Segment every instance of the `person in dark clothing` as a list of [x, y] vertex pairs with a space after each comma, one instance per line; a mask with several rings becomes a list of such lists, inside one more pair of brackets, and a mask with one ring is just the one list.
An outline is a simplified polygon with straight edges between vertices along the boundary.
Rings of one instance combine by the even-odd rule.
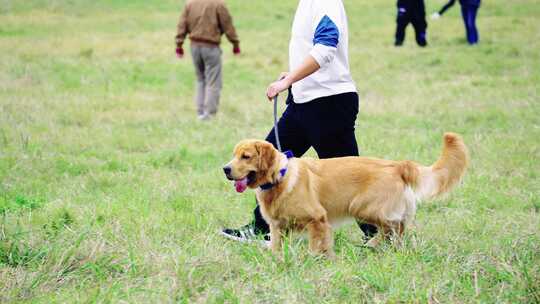
[[395, 46], [400, 46], [403, 44], [405, 37], [405, 30], [409, 23], [412, 23], [415, 31], [416, 41], [419, 46], [424, 47], [427, 45], [426, 35], [427, 26], [424, 1], [422, 0], [397, 0], [397, 7], [398, 10], [396, 23], [397, 23], [395, 38]]
[[[481, 0], [459, 0], [461, 7], [461, 11], [466, 31], [467, 40], [470, 45], [474, 45], [478, 43], [479, 39], [478, 31], [476, 25], [476, 18], [478, 9], [480, 6]], [[437, 19], [441, 17], [447, 10], [455, 4], [456, 0], [451, 0], [446, 4], [437, 12], [432, 15], [432, 19]]]

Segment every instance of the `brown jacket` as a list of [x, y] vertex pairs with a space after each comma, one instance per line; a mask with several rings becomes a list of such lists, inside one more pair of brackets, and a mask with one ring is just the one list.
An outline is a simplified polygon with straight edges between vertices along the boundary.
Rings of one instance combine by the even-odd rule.
[[221, 36], [224, 32], [228, 39], [234, 46], [238, 46], [239, 40], [232, 22], [232, 18], [223, 0], [188, 0], [180, 17], [176, 39], [177, 46], [182, 46], [186, 36], [189, 32], [189, 37], [193, 42], [197, 42], [205, 44], [220, 45]]

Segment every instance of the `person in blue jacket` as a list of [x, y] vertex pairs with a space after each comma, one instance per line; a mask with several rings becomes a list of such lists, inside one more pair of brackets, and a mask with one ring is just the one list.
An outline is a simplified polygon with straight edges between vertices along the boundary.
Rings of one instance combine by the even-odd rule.
[[[476, 25], [476, 20], [477, 12], [481, 4], [481, 0], [459, 0], [461, 7], [461, 11], [466, 31], [467, 40], [470, 45], [474, 45], [478, 43], [479, 39], [478, 31]], [[444, 13], [447, 10], [455, 4], [456, 0], [451, 0], [442, 7], [440, 11], [433, 14], [432, 17], [433, 19], [437, 19], [441, 17]]]
[[425, 9], [424, 0], [397, 0], [397, 7], [398, 11], [397, 14], [395, 40], [395, 46], [400, 46], [403, 44], [405, 37], [405, 30], [410, 22], [414, 26], [416, 41], [419, 46], [424, 47], [427, 45], [426, 35], [427, 26]]

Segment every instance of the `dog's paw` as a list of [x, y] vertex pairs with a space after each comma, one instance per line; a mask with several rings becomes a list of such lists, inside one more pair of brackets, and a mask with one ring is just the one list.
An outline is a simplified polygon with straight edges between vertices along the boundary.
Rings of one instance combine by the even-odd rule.
[[380, 243], [380, 239], [376, 237], [374, 237], [370, 239], [365, 245], [367, 247], [375, 249], [375, 248], [379, 247]]

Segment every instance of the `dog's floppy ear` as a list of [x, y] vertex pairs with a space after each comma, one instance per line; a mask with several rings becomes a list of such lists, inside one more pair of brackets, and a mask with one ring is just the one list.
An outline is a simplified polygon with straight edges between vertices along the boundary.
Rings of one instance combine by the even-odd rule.
[[275, 157], [275, 150], [273, 146], [269, 143], [264, 141], [260, 141], [255, 144], [256, 150], [258, 151], [259, 157], [259, 161], [258, 166], [259, 170], [263, 171], [267, 171], [274, 165]]

